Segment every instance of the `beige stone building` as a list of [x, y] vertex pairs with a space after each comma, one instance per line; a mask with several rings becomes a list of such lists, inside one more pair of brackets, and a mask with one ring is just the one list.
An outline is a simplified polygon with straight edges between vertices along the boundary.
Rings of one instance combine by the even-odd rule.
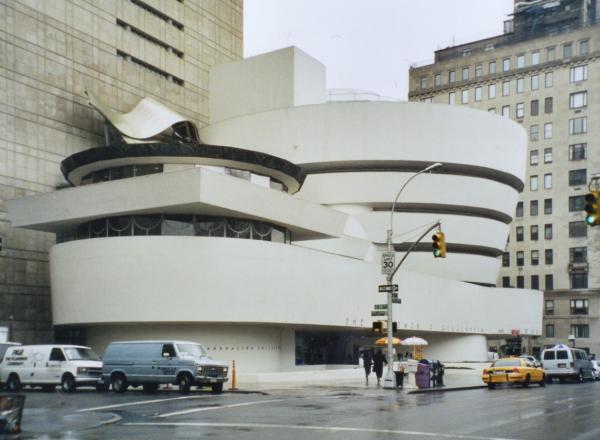
[[[0, 0], [0, 325], [11, 328], [10, 339], [27, 343], [48, 342], [53, 338], [48, 265], [48, 249], [55, 241], [55, 235], [10, 227], [2, 201], [30, 194], [50, 192], [67, 184], [60, 171], [60, 161], [73, 153], [104, 144], [104, 123], [88, 104], [85, 90], [92, 91], [115, 109], [124, 112], [128, 111], [143, 97], [152, 97], [202, 126], [208, 124], [208, 71], [210, 66], [242, 58], [242, 0]], [[58, 340], [74, 335], [56, 334]]]
[[[501, 269], [498, 285], [545, 290], [543, 337], [524, 341], [523, 349], [536, 353], [549, 344], [570, 343], [600, 355], [600, 227], [590, 228], [584, 222], [583, 207], [589, 179], [600, 171], [600, 3], [596, 0], [570, 0], [552, 1], [517, 1], [512, 19], [505, 21], [505, 33], [498, 36], [436, 51], [433, 64], [410, 68], [409, 100], [441, 104], [462, 105], [508, 117], [520, 123], [528, 135], [527, 174], [505, 253], [498, 256]], [[508, 349], [519, 344], [520, 337], [499, 342]]]

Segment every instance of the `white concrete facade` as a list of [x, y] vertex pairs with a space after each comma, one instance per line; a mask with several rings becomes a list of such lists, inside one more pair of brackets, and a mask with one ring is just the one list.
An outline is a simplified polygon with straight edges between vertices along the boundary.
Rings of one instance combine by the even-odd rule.
[[[89, 344], [100, 350], [113, 339], [157, 338], [174, 337], [202, 341], [217, 359], [236, 360], [242, 373], [285, 371], [309, 367], [298, 365], [298, 333], [303, 332], [333, 332], [351, 349], [372, 343], [370, 312], [374, 304], [385, 302], [376, 285], [384, 283], [376, 250], [384, 240], [393, 198], [405, 179], [434, 161], [445, 164], [437, 174], [419, 176], [402, 195], [393, 220], [398, 246], [412, 242], [425, 228], [440, 219], [449, 245], [447, 259], [434, 259], [429, 248], [413, 252], [395, 278], [403, 304], [393, 306], [400, 338], [417, 334], [431, 341], [425, 355], [451, 361], [485, 361], [487, 336], [506, 335], [517, 329], [523, 334], [541, 334], [541, 291], [491, 288], [497, 278], [499, 262], [523, 177], [526, 139], [523, 130], [511, 121], [471, 110], [410, 103], [329, 103], [317, 101], [325, 82], [321, 64], [292, 47], [260, 57], [218, 67], [219, 76], [232, 83], [249, 82], [264, 93], [248, 93], [237, 103], [237, 89], [217, 80], [217, 94], [211, 89], [211, 106], [216, 106], [214, 123], [200, 131], [202, 142], [263, 152], [301, 166], [308, 175], [300, 191], [292, 195], [202, 169], [182, 170], [89, 185], [8, 202], [10, 220], [23, 227], [53, 231], [110, 216], [172, 214], [214, 215], [264, 221], [292, 231], [292, 243], [195, 236], [124, 236], [74, 240], [54, 246], [50, 253], [54, 324], [85, 329]], [[295, 91], [284, 99], [277, 95], [279, 87]]]

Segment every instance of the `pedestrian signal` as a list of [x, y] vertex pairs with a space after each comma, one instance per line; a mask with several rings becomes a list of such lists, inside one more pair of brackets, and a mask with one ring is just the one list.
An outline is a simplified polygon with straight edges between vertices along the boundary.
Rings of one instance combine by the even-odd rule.
[[600, 191], [593, 191], [585, 196], [586, 205], [584, 209], [586, 213], [585, 221], [588, 225], [593, 226], [600, 225]]
[[372, 331], [376, 333], [383, 333], [383, 322], [381, 321], [376, 321], [372, 323]]
[[432, 237], [432, 245], [433, 253], [434, 257], [439, 258], [446, 258], [446, 251], [445, 234], [441, 231], [437, 231]]

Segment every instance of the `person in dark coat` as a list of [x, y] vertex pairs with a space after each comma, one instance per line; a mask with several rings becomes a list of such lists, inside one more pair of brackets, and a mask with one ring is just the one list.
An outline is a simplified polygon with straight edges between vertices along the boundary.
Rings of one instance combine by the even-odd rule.
[[373, 358], [373, 370], [375, 373], [377, 378], [377, 382], [378, 386], [380, 384], [380, 380], [382, 376], [384, 363], [387, 364], [385, 357], [382, 352], [381, 349], [378, 349]]
[[372, 357], [371, 352], [367, 350], [363, 352], [362, 357], [363, 361], [363, 365], [365, 372], [365, 376], [367, 386], [368, 384], [368, 379], [371, 371], [372, 363]]
[[437, 364], [437, 386], [439, 387], [444, 386], [443, 378], [444, 374], [444, 366], [438, 359]]

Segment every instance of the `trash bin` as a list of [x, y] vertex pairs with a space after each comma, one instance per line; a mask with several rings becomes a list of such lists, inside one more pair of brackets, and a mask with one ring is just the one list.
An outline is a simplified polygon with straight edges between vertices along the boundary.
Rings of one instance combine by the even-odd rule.
[[418, 388], [430, 388], [430, 365], [421, 363], [419, 363], [417, 367], [416, 378], [416, 384]]
[[0, 434], [6, 433], [10, 433], [12, 434], [21, 432], [21, 423], [22, 415], [25, 399], [25, 395], [2, 395], [0, 398]]

